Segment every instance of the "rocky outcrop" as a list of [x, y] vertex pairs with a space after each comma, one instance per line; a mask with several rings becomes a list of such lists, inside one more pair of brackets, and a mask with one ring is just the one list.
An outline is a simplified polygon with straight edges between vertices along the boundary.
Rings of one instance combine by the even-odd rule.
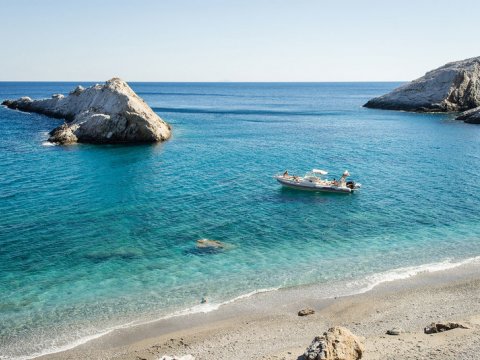
[[49, 141], [60, 144], [70, 144], [78, 142], [91, 143], [132, 143], [155, 142], [166, 140], [170, 137], [171, 131], [170, 125], [164, 121], [122, 80], [118, 78], [109, 79], [103, 86], [98, 84], [85, 89], [81, 86], [76, 87], [67, 97], [56, 93], [49, 99], [33, 100], [27, 96], [16, 100], [5, 100], [2, 104], [12, 109], [43, 114], [51, 117], [66, 119], [65, 123], [51, 131]]
[[370, 108], [424, 112], [444, 112], [465, 111], [480, 106], [480, 57], [476, 57], [460, 61], [449, 63], [439, 68], [428, 72], [422, 77], [400, 87], [385, 95], [373, 99], [367, 102], [364, 106]]
[[352, 334], [348, 329], [341, 327], [335, 327], [331, 328], [321, 336], [315, 337], [311, 345], [306, 350], [304, 354], [304, 360], [354, 360], [361, 359], [365, 350], [364, 346], [358, 337]]
[[458, 120], [462, 120], [467, 123], [476, 124], [480, 124], [480, 107], [478, 107], [464, 112], [459, 115], [456, 119]]

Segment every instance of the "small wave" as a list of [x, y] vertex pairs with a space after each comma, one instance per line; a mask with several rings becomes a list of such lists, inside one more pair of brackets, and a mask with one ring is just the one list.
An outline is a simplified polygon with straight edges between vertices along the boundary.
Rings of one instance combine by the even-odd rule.
[[[106, 329], [95, 334], [83, 337], [64, 345], [52, 347], [30, 355], [14, 358], [14, 360], [27, 360], [46, 355], [69, 350], [110, 333], [113, 331], [130, 327], [144, 325], [181, 316], [190, 315], [201, 313], [207, 313], [218, 310], [222, 306], [262, 293], [277, 291], [282, 287], [276, 287], [274, 288], [266, 288], [253, 291], [223, 302], [217, 303], [208, 303], [200, 304], [181, 310], [177, 311], [165, 316], [151, 320], [134, 322], [131, 322]], [[399, 268], [367, 276], [362, 280], [347, 283], [347, 288], [354, 288], [355, 290], [342, 294], [336, 294], [339, 296], [348, 296], [365, 293], [383, 283], [399, 280], [406, 279], [422, 273], [431, 273], [450, 269], [474, 263], [480, 263], [480, 256], [461, 261], [455, 262], [450, 259], [437, 263], [432, 263], [416, 266]]]
[[257, 290], [244, 294], [238, 296], [232, 299], [219, 303], [209, 303], [199, 304], [189, 308], [175, 312], [169, 315], [156, 319], [134, 324], [135, 325], [142, 325], [151, 323], [172, 318], [180, 316], [190, 315], [200, 313], [206, 313], [211, 312], [217, 310], [222, 306], [233, 303], [240, 300], [245, 299], [250, 297], [261, 293], [265, 293], [279, 290], [280, 288], [279, 286], [274, 288], [266, 288]]
[[9, 108], [9, 107], [5, 105], [0, 105], [6, 109], [17, 112], [18, 113], [19, 113], [31, 116], [38, 115], [38, 114], [32, 112], [24, 111], [23, 111], [19, 109], [15, 109]]
[[347, 295], [352, 295], [365, 293], [371, 290], [380, 284], [393, 281], [406, 279], [423, 273], [430, 273], [453, 269], [461, 266], [479, 262], [480, 264], [480, 256], [477, 257], [469, 258], [462, 261], [455, 262], [450, 259], [437, 263], [432, 263], [416, 266], [399, 268], [380, 273], [374, 274], [366, 277], [364, 281], [357, 281], [351, 282], [346, 286], [353, 287], [360, 285], [363, 285], [357, 290]]
[[266, 288], [257, 290], [241, 295], [229, 300], [219, 303], [209, 303], [199, 304], [186, 309], [177, 311], [171, 314], [151, 320], [135, 322], [135, 321], [112, 327], [91, 335], [85, 336], [61, 346], [55, 346], [30, 355], [12, 358], [11, 360], [29, 360], [38, 357], [69, 350], [86, 343], [106, 335], [116, 330], [125, 329], [134, 326], [144, 325], [176, 317], [201, 313], [208, 313], [217, 310], [222, 306], [235, 302], [242, 299], [248, 298], [254, 295], [267, 292], [279, 290], [279, 288]]
[[[93, 335], [83, 337], [77, 340], [62, 346], [54, 346], [50, 348], [44, 350], [30, 355], [11, 358], [9, 359], [13, 360], [28, 360], [33, 359], [38, 357], [69, 350], [86, 343], [87, 342], [95, 339], [105, 335], [116, 329], [110, 329]], [[0, 359], [4, 359], [1, 356]]]
[[143, 253], [140, 249], [130, 248], [132, 249], [126, 248], [120, 248], [110, 251], [96, 251], [85, 254], [84, 257], [94, 262], [101, 262], [110, 260], [114, 259], [125, 260], [129, 260], [142, 257]]
[[57, 144], [47, 141], [43, 142], [42, 141], [42, 146], [56, 146]]
[[153, 110], [157, 112], [170, 113], [204, 114], [238, 115], [253, 115], [276, 116], [332, 116], [344, 114], [342, 112], [336, 111], [321, 112], [311, 111], [299, 111], [291, 110], [293, 111], [285, 110], [265, 110], [257, 109], [259, 110], [249, 109], [230, 109], [219, 109], [197, 108], [174, 108], [154, 107]]
[[[15, 197], [19, 192], [5, 192], [0, 194], [0, 199], [4, 199], [11, 198]], [[0, 358], [1, 360], [1, 356]]]
[[[210, 93], [193, 93], [173, 92], [137, 92], [138, 95], [161, 95], [166, 96], [164, 95], [171, 96], [207, 96], [226, 97], [238, 97], [235, 95], [228, 94]], [[243, 97], [244, 96], [237, 96], [239, 97]]]
[[[184, 92], [149, 92], [147, 91], [143, 92], [141, 91], [136, 93], [139, 95], [149, 95], [172, 96], [195, 96], [218, 97], [244, 98], [258, 99], [265, 98], [271, 99], [273, 97], [269, 95], [247, 94], [249, 95], [243, 94], [238, 94], [216, 93], [206, 93]], [[290, 99], [293, 97], [298, 98], [305, 98], [305, 96], [291, 96], [291, 95], [287, 97]]]

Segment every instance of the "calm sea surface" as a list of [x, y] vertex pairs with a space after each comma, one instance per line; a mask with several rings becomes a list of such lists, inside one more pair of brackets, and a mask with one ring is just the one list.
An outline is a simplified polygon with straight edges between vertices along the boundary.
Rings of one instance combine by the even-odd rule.
[[[10, 359], [58, 349], [124, 324], [158, 318], [194, 307], [206, 296], [210, 307], [253, 291], [308, 284], [324, 285], [325, 297], [357, 292], [422, 265], [455, 263], [480, 255], [479, 174], [480, 168], [480, 127], [453, 120], [454, 116], [370, 110], [360, 107], [370, 98], [392, 90], [399, 83], [308, 83], [304, 84], [196, 83], [131, 83], [132, 88], [164, 119], [173, 125], [173, 138], [163, 144], [131, 146], [46, 146], [47, 132], [63, 121], [0, 107], [0, 355]], [[346, 168], [364, 188], [353, 195], [324, 194], [282, 189], [271, 176], [286, 169], [300, 175], [314, 167], [325, 169], [337, 179]], [[28, 96], [39, 98], [70, 91], [78, 83], [0, 83], [0, 99]], [[201, 238], [220, 240], [232, 246], [228, 251], [199, 251], [194, 244]]]

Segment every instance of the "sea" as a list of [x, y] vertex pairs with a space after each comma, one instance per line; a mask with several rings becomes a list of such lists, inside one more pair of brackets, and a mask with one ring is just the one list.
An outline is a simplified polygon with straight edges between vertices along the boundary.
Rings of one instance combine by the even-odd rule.
[[[480, 168], [480, 127], [455, 120], [455, 114], [424, 114], [367, 109], [361, 106], [371, 98], [388, 92], [402, 83], [130, 83], [131, 87], [173, 128], [172, 138], [164, 143], [137, 145], [89, 145], [55, 146], [47, 141], [49, 132], [63, 121], [0, 107], [0, 359], [25, 359], [70, 348], [121, 327], [187, 313], [212, 311], [226, 303], [264, 291], [315, 284], [324, 298], [364, 292], [383, 282], [480, 260], [480, 189], [478, 179]], [[291, 174], [302, 175], [313, 168], [328, 170], [330, 178], [339, 178], [346, 169], [363, 186], [354, 194], [325, 194], [283, 188], [272, 176], [287, 170]], [[67, 94], [77, 85], [90, 86], [89, 82], [0, 82], [0, 99], [49, 97], [55, 93]], [[203, 238], [225, 242], [225, 249], [198, 249], [195, 242]]]

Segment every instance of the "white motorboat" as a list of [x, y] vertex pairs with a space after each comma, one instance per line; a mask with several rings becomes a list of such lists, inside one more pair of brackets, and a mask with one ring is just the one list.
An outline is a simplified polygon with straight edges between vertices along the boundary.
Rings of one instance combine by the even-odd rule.
[[346, 170], [338, 181], [334, 179], [332, 180], [328, 180], [322, 177], [328, 174], [328, 172], [320, 169], [314, 169], [307, 173], [302, 177], [299, 176], [289, 175], [287, 171], [281, 175], [276, 175], [274, 178], [284, 186], [297, 189], [315, 191], [335, 193], [351, 193], [357, 190], [361, 187], [361, 184], [351, 181], [346, 180], [350, 175], [348, 171]]

